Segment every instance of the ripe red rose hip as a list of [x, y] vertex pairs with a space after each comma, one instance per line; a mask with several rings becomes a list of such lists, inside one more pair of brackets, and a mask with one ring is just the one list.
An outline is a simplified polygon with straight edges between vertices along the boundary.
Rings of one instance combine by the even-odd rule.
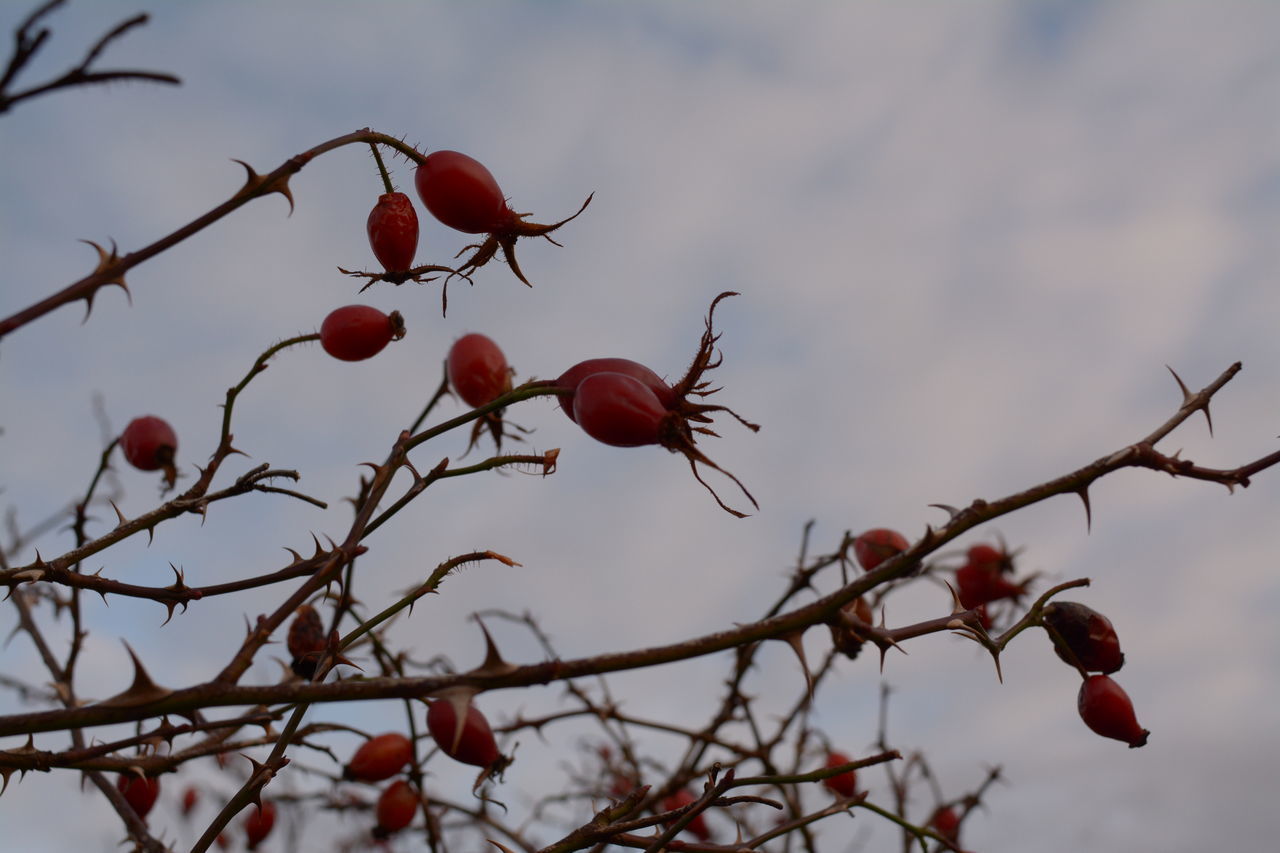
[[244, 822], [247, 844], [247, 849], [254, 850], [270, 834], [276, 819], [276, 807], [273, 801], [265, 800], [259, 808], [256, 804], [250, 807]]
[[493, 340], [479, 333], [469, 333], [456, 340], [447, 355], [446, 366], [450, 387], [468, 405], [478, 408], [511, 389], [511, 372], [504, 354]]
[[417, 793], [407, 781], [400, 779], [390, 784], [381, 794], [376, 806], [376, 814], [377, 824], [373, 832], [376, 837], [384, 838], [409, 826], [416, 815], [420, 804], [420, 799]]
[[891, 529], [877, 528], [863, 533], [856, 538], [853, 545], [855, 556], [860, 566], [866, 571], [873, 570], [886, 560], [908, 549], [909, 543], [903, 535]]
[[1131, 700], [1122, 688], [1107, 675], [1090, 675], [1084, 679], [1078, 697], [1078, 709], [1081, 717], [1089, 728], [1099, 735], [1125, 742], [1132, 748], [1140, 747], [1146, 744], [1150, 732], [1138, 724]]
[[175, 456], [178, 443], [175, 431], [166, 421], [156, 416], [149, 415], [133, 419], [121, 434], [119, 444], [127, 461], [136, 468], [145, 471], [164, 470], [166, 482], [172, 485], [176, 479]]
[[937, 833], [954, 844], [958, 842], [959, 818], [954, 808], [947, 806], [942, 806], [936, 809], [929, 821]]
[[1045, 626], [1054, 642], [1055, 651], [1060, 658], [1071, 665], [1078, 665], [1088, 672], [1114, 673], [1123, 666], [1124, 659], [1115, 629], [1107, 617], [1080, 603], [1063, 601], [1054, 601], [1045, 606], [1042, 613]]
[[[838, 795], [845, 798], [853, 797], [857, 793], [856, 784], [856, 771], [851, 770], [823, 779], [823, 785]], [[827, 755], [825, 765], [827, 769], [849, 763], [852, 759], [844, 753], [837, 751], [832, 751]]]
[[568, 391], [559, 398], [562, 411], [572, 420], [577, 421], [573, 412], [574, 394], [584, 378], [594, 374], [607, 372], [624, 374], [638, 380], [652, 391], [664, 408], [670, 410], [676, 407], [676, 394], [668, 384], [652, 370], [640, 363], [622, 358], [611, 357], [590, 359], [580, 362], [562, 373], [556, 381], [557, 386]]
[[419, 234], [418, 220], [412, 203], [405, 193], [395, 192], [382, 194], [367, 220], [367, 232], [371, 248], [377, 259], [387, 272], [403, 272], [411, 267], [417, 246]]
[[[671, 811], [685, 807], [696, 802], [697, 798], [694, 794], [686, 789], [680, 789], [665, 798], [662, 804], [663, 811]], [[704, 815], [700, 813], [689, 822], [685, 828], [701, 840], [706, 841], [710, 839], [711, 833], [704, 819]]]
[[359, 747], [346, 767], [343, 775], [345, 779], [372, 782], [382, 781], [396, 775], [412, 760], [413, 750], [412, 742], [402, 734], [395, 732], [390, 732], [371, 738]]
[[653, 391], [636, 379], [623, 373], [594, 373], [581, 381], [574, 396], [574, 418], [586, 433], [601, 442], [612, 446], [627, 447], [657, 444], [662, 440], [664, 425], [670, 415]]
[[125, 774], [121, 774], [117, 781], [117, 788], [134, 811], [141, 818], [145, 818], [151, 810], [158, 798], [160, 791], [160, 784], [158, 778], [152, 777], [141, 777]]
[[469, 156], [455, 151], [440, 150], [430, 153], [415, 171], [415, 185], [419, 196], [430, 213], [438, 220], [447, 226], [466, 233], [489, 233], [499, 230], [514, 217], [492, 173], [480, 162]]
[[481, 767], [487, 767], [493, 764], [501, 757], [488, 721], [474, 705], [468, 704], [466, 714], [460, 727], [455, 707], [447, 698], [430, 702], [427, 717], [427, 726], [432, 737], [442, 751], [459, 762]]
[[369, 358], [377, 354], [391, 341], [403, 337], [405, 331], [402, 316], [397, 312], [387, 315], [372, 306], [351, 305], [333, 310], [324, 320], [319, 333], [322, 347], [330, 355], [343, 361], [357, 361]]

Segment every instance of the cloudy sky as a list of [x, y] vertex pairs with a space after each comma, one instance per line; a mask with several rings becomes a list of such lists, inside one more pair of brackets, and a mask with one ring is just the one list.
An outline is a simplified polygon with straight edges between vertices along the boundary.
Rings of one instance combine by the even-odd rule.
[[[744, 521], [723, 514], [677, 456], [596, 445], [543, 399], [510, 410], [537, 449], [562, 448], [553, 478], [488, 475], [441, 483], [371, 541], [360, 595], [375, 608], [450, 555], [491, 547], [524, 567], [478, 566], [455, 578], [395, 636], [422, 658], [445, 653], [465, 667], [481, 654], [470, 612], [492, 608], [534, 612], [565, 658], [676, 641], [758, 618], [777, 596], [809, 519], [817, 551], [834, 547], [843, 531], [890, 525], [913, 537], [945, 517], [928, 505], [997, 498], [1070, 471], [1148, 434], [1181, 402], [1167, 365], [1198, 389], [1238, 359], [1245, 368], [1214, 403], [1215, 438], [1190, 421], [1162, 445], [1209, 466], [1232, 467], [1275, 450], [1280, 379], [1280, 6], [1263, 3], [1048, 3], [152, 3], [153, 22], [108, 50], [102, 65], [170, 70], [182, 88], [133, 85], [51, 94], [0, 116], [1, 317], [86, 274], [95, 258], [80, 238], [136, 250], [217, 204], [240, 185], [239, 158], [265, 172], [302, 150], [365, 125], [428, 149], [461, 149], [488, 164], [515, 208], [547, 222], [596, 200], [559, 238], [520, 247], [529, 290], [497, 263], [451, 291], [448, 317], [440, 317], [438, 285], [380, 286], [360, 296], [335, 267], [372, 267], [364, 221], [381, 188], [366, 150], [348, 147], [318, 158], [294, 179], [295, 213], [278, 196], [259, 201], [129, 274], [133, 300], [105, 291], [85, 325], [80, 306], [64, 308], [0, 341], [0, 503], [25, 529], [82, 493], [104, 443], [96, 398], [114, 430], [148, 412], [173, 422], [187, 473], [215, 447], [223, 393], [274, 340], [315, 329], [331, 308], [357, 301], [403, 312], [410, 334], [369, 363], [337, 363], [314, 346], [285, 351], [243, 396], [236, 415], [237, 472], [262, 462], [303, 472], [303, 489], [332, 503], [328, 512], [267, 495], [229, 503], [104, 555], [105, 574], [134, 582], [170, 583], [169, 561], [199, 585], [270, 571], [316, 534], [344, 532], [359, 462], [380, 458], [436, 386], [449, 343], [469, 330], [497, 339], [521, 377], [550, 378], [582, 358], [624, 355], [675, 378], [693, 353], [708, 303], [721, 290], [742, 292], [721, 307], [723, 401], [763, 426], [757, 435], [728, 422], [706, 451], [750, 486], [762, 509]], [[1110, 615], [1129, 659], [1120, 677], [1152, 739], [1141, 751], [1093, 736], [1076, 716], [1076, 682], [1039, 634], [1021, 637], [1006, 656], [1003, 686], [975, 647], [950, 637], [923, 637], [885, 667], [895, 694], [890, 733], [903, 750], [926, 750], [948, 795], [961, 793], [1000, 763], [1008, 781], [965, 826], [965, 846], [981, 851], [1261, 849], [1274, 841], [1280, 695], [1276, 510], [1280, 472], [1267, 472], [1245, 491], [1125, 471], [1095, 486], [1092, 533], [1077, 501], [1058, 498], [974, 532], [960, 546], [1004, 536], [1046, 580], [1094, 579], [1076, 598]], [[161, 631], [157, 606], [94, 602], [80, 695], [110, 696], [128, 679], [120, 638], [140, 649], [158, 682], [181, 687], [211, 677], [239, 642], [244, 618], [271, 609], [279, 593], [204, 602]], [[631, 710], [698, 724], [730, 665], [722, 658], [612, 679]], [[852, 754], [871, 750], [879, 676], [869, 658], [845, 664], [818, 695], [813, 721]], [[27, 84], [61, 72], [103, 31], [145, 5], [71, 0]], [[50, 849], [58, 777], [29, 777], [0, 798], [6, 835], [21, 849]], [[57, 826], [58, 848], [112, 851], [120, 834], [105, 803], [61, 781], [82, 820]], [[753, 686], [764, 708], [785, 709], [802, 682], [782, 647], [766, 650]], [[890, 849], [885, 825], [866, 812], [824, 826], [823, 851]], [[507, 781], [511, 791], [538, 792], [560, 757], [529, 743]], [[891, 625], [942, 615], [947, 597], [934, 586], [890, 602]], [[466, 241], [422, 213], [419, 262], [445, 263]], [[120, 470], [121, 510], [131, 516], [155, 504], [154, 477]], [[483, 697], [492, 719], [556, 703], [550, 691]], [[44, 681], [29, 640], [16, 637], [3, 650], [6, 675]], [[397, 726], [397, 703], [333, 712], [374, 731]], [[465, 436], [451, 434], [418, 450], [418, 467], [463, 455]], [[513, 661], [539, 658], [526, 632], [494, 626]], [[8, 32], [32, 4], [0, 3], [0, 28]], [[38, 544], [45, 556], [67, 548], [67, 534], [49, 533]], [[866, 773], [872, 799], [889, 802], [882, 773]], [[465, 799], [465, 780], [441, 773], [435, 784]], [[250, 678], [269, 684], [280, 670], [264, 659]], [[412, 171], [398, 159], [392, 177], [412, 193]], [[569, 750], [588, 732], [566, 729], [555, 742]], [[0, 714], [23, 707], [3, 693]]]

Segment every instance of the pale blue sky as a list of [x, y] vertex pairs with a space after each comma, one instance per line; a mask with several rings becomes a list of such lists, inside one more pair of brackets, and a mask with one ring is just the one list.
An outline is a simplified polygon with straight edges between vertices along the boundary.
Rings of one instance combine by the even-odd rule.
[[[913, 537], [941, 516], [927, 505], [998, 497], [1069, 471], [1149, 433], [1180, 401], [1166, 363], [1199, 388], [1237, 359], [1246, 367], [1214, 406], [1216, 438], [1191, 421], [1165, 445], [1207, 465], [1235, 465], [1275, 450], [1280, 300], [1280, 6], [1261, 3], [447, 3], [269, 4], [152, 3], [153, 23], [111, 48], [102, 64], [171, 70], [185, 80], [179, 89], [131, 85], [50, 95], [0, 117], [1, 316], [84, 274], [93, 257], [80, 238], [138, 248], [233, 193], [243, 158], [263, 172], [312, 145], [365, 125], [429, 147], [462, 149], [488, 164], [516, 209], [558, 219], [595, 191], [593, 206], [549, 243], [520, 248], [531, 291], [497, 265], [450, 291], [450, 316], [441, 319], [436, 286], [379, 287], [361, 296], [335, 268], [372, 265], [363, 223], [380, 189], [367, 153], [349, 148], [318, 159], [294, 179], [295, 214], [277, 197], [259, 202], [129, 275], [134, 305], [107, 291], [87, 324], [69, 307], [0, 341], [0, 503], [33, 522], [81, 492], [101, 447], [91, 399], [99, 392], [117, 430], [136, 414], [159, 413], [179, 430], [185, 469], [206, 459], [218, 431], [222, 393], [273, 340], [317, 327], [329, 309], [358, 300], [405, 313], [410, 335], [367, 364], [337, 364], [316, 347], [283, 353], [242, 398], [234, 433], [251, 460], [302, 470], [306, 490], [334, 501], [329, 513], [265, 496], [233, 503], [106, 555], [107, 574], [166, 584], [169, 560], [201, 584], [269, 570], [316, 533], [343, 531], [358, 462], [381, 457], [439, 380], [439, 363], [454, 337], [477, 330], [498, 340], [521, 377], [551, 377], [582, 358], [624, 355], [675, 377], [693, 353], [707, 304], [722, 289], [743, 292], [721, 307], [723, 401], [764, 426], [757, 436], [728, 423], [707, 452], [751, 487], [762, 512], [739, 522], [720, 512], [675, 456], [596, 445], [544, 401], [510, 412], [540, 448], [562, 448], [554, 478], [492, 477], [445, 483], [371, 543], [365, 600], [381, 601], [445, 557], [483, 546], [513, 556], [523, 569], [471, 568], [409, 622], [402, 641], [468, 665], [480, 652], [466, 613], [495, 606], [535, 612], [566, 656], [664, 643], [756, 618], [777, 594], [806, 520], [816, 519], [815, 548], [832, 547], [843, 530], [892, 525]], [[1173, 850], [1262, 849], [1275, 835], [1262, 795], [1277, 786], [1277, 472], [1229, 498], [1222, 488], [1129, 471], [1096, 486], [1090, 536], [1078, 503], [1060, 498], [975, 533], [963, 545], [1001, 533], [1050, 579], [1094, 578], [1077, 598], [1111, 615], [1129, 656], [1121, 679], [1153, 737], [1136, 751], [1091, 735], [1076, 717], [1074, 677], [1035, 635], [1010, 649], [1002, 687], [975, 649], [938, 636], [915, 642], [885, 670], [899, 694], [893, 727], [904, 749], [926, 748], [947, 790], [960, 792], [1000, 762], [1010, 781], [966, 827], [965, 845], [979, 851]], [[152, 651], [153, 675], [175, 687], [209, 677], [238, 640], [242, 618], [268, 609], [276, 597], [249, 595], [193, 609], [158, 634], [158, 609], [117, 601], [96, 610], [82, 693], [109, 696], [124, 678], [120, 638]], [[853, 753], [870, 748], [878, 677], [868, 659], [846, 665], [818, 696], [814, 719]], [[612, 680], [636, 711], [682, 717], [713, 694], [728, 665], [719, 659]], [[145, 5], [72, 0], [34, 77], [59, 70], [103, 29]], [[5, 829], [32, 850], [48, 844], [50, 778], [30, 777], [0, 798]], [[65, 838], [82, 850], [115, 849], [106, 805], [64, 783], [83, 817]], [[764, 657], [760, 701], [786, 707], [800, 679], [781, 649]], [[890, 837], [871, 814], [825, 828], [822, 850], [842, 853], [863, 831], [872, 850]], [[526, 741], [507, 790], [537, 792], [558, 756]], [[419, 261], [444, 261], [466, 242], [424, 215]], [[939, 615], [946, 601], [932, 586], [890, 606], [891, 624]], [[144, 511], [156, 498], [150, 477], [121, 470], [125, 513]], [[555, 702], [549, 692], [483, 698], [493, 718]], [[4, 651], [6, 672], [42, 681], [28, 642], [16, 638]], [[361, 726], [394, 726], [398, 707], [352, 709]], [[422, 448], [423, 466], [463, 452], [464, 436]], [[518, 633], [503, 628], [513, 659], [537, 657]], [[30, 4], [2, 3], [0, 29], [6, 32]], [[443, 772], [436, 783], [460, 798], [464, 786]], [[252, 675], [263, 684], [279, 676], [266, 661]], [[398, 160], [393, 177], [409, 189], [412, 173]]]

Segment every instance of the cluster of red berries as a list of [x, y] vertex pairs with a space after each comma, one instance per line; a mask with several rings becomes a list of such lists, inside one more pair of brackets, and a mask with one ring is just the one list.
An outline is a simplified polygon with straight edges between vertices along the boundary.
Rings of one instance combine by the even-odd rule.
[[1078, 696], [1078, 711], [1085, 724], [1097, 734], [1125, 742], [1133, 749], [1146, 744], [1150, 732], [1139, 725], [1131, 700], [1123, 689], [1109, 676], [1123, 666], [1124, 660], [1116, 632], [1109, 619], [1085, 605], [1076, 602], [1056, 601], [1045, 606], [1042, 612], [1042, 624], [1052, 639], [1057, 656], [1081, 673], [1083, 680]]
[[[506, 760], [500, 753], [487, 719], [472, 703], [464, 702], [466, 710], [460, 724], [454, 702], [448, 698], [428, 702], [427, 728], [436, 745], [447, 755], [460, 762], [484, 768], [486, 773], [503, 765]], [[379, 783], [400, 775], [413, 761], [413, 744], [408, 737], [397, 732], [390, 732], [368, 739], [358, 748], [344, 768], [343, 778], [349, 781]], [[376, 824], [372, 832], [376, 838], [385, 838], [411, 825], [421, 806], [422, 797], [410, 781], [400, 777], [383, 789], [376, 804]]]

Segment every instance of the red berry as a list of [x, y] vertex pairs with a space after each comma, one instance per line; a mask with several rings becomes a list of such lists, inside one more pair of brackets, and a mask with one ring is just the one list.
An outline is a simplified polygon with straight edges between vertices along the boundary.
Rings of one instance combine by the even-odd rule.
[[430, 153], [415, 171], [415, 185], [419, 195], [429, 212], [443, 224], [466, 233], [491, 233], [509, 225], [514, 216], [508, 207], [502, 192], [493, 176], [485, 166], [475, 159], [455, 151], [441, 150]]
[[387, 272], [402, 272], [411, 268], [418, 241], [419, 229], [417, 215], [409, 198], [405, 193], [396, 192], [382, 194], [367, 220], [367, 231], [372, 251]]
[[1088, 727], [1099, 735], [1127, 742], [1132, 749], [1146, 744], [1150, 732], [1138, 724], [1131, 701], [1123, 689], [1107, 675], [1091, 675], [1084, 679], [1078, 697], [1078, 707], [1080, 715]]
[[394, 782], [385, 789], [380, 796], [376, 808], [377, 826], [374, 831], [376, 836], [383, 837], [403, 829], [412, 823], [420, 804], [419, 795], [408, 782], [402, 779]]
[[438, 746], [446, 754], [460, 762], [481, 767], [488, 767], [501, 757], [488, 721], [474, 705], [469, 704], [461, 729], [458, 728], [456, 709], [450, 700], [444, 699], [430, 702], [427, 717], [428, 730]]
[[[852, 770], [823, 779], [823, 785], [841, 797], [850, 798], [856, 795], [856, 772]], [[833, 751], [827, 755], [825, 767], [830, 768], [849, 763], [851, 759], [845, 753]]]
[[581, 381], [574, 396], [574, 418], [588, 435], [608, 445], [626, 447], [659, 444], [662, 440], [664, 426], [669, 414], [653, 391], [636, 379], [623, 373], [594, 373]]
[[1004, 578], [997, 565], [987, 562], [970, 562], [956, 571], [956, 586], [961, 605], [967, 609], [973, 609], [997, 600], [1008, 598], [1018, 599], [1026, 591], [1023, 585], [1010, 582]]
[[456, 340], [450, 349], [447, 359], [447, 372], [450, 386], [467, 405], [478, 408], [511, 389], [511, 371], [502, 351], [493, 340], [482, 334], [470, 333]]
[[189, 815], [196, 805], [198, 801], [198, 793], [194, 786], [188, 786], [183, 792], [181, 804], [181, 811], [184, 816]]
[[346, 361], [358, 361], [372, 357], [382, 350], [391, 340], [403, 337], [404, 331], [403, 321], [399, 312], [394, 312], [389, 316], [372, 307], [360, 305], [351, 305], [333, 310], [323, 321], [320, 331], [320, 341], [326, 352], [336, 358]]
[[[675, 393], [669, 385], [652, 370], [639, 363], [628, 359], [611, 357], [591, 359], [580, 362], [562, 373], [556, 382], [558, 386], [575, 393], [582, 380], [591, 375], [604, 372], [618, 373], [630, 376], [648, 387], [658, 398], [661, 404], [668, 410], [675, 409], [677, 401]], [[570, 419], [576, 421], [573, 411], [574, 393], [568, 393], [560, 396], [561, 408]]]
[[320, 616], [314, 608], [304, 603], [297, 610], [287, 634], [287, 648], [292, 656], [291, 669], [301, 677], [310, 679], [314, 676], [320, 655], [326, 648], [327, 640]]
[[401, 733], [391, 732], [371, 738], [359, 747], [344, 770], [344, 779], [372, 782], [385, 780], [400, 772], [413, 758], [413, 743]]
[[863, 533], [856, 538], [853, 545], [855, 556], [860, 566], [866, 571], [872, 571], [884, 561], [908, 549], [909, 543], [903, 535], [891, 529], [877, 528]]
[[262, 801], [261, 807], [255, 806], [249, 811], [244, 822], [244, 827], [247, 838], [247, 849], [254, 850], [270, 833], [274, 825], [276, 817], [276, 806], [271, 800]]
[[164, 470], [167, 481], [172, 485], [177, 476], [174, 462], [178, 443], [175, 431], [166, 421], [158, 417], [149, 415], [133, 419], [126, 427], [119, 439], [121, 450], [127, 461], [136, 468], [145, 471]]
[[1012, 558], [1004, 550], [985, 544], [977, 544], [969, 548], [967, 553], [968, 563], [993, 572], [1008, 573], [1013, 570]]
[[937, 833], [954, 844], [958, 842], [959, 817], [953, 807], [943, 806], [937, 809], [930, 819], [930, 823]]
[[[665, 812], [683, 808], [697, 801], [697, 797], [686, 789], [681, 789], [663, 799], [662, 807]], [[700, 813], [689, 822], [685, 828], [701, 840], [706, 841], [711, 837], [711, 833], [705, 822], [703, 814]]]
[[140, 777], [132, 775], [123, 774], [118, 777], [117, 787], [139, 818], [145, 818], [156, 802], [160, 792], [160, 784], [158, 778], [152, 777]]
[[1080, 603], [1063, 601], [1054, 601], [1043, 608], [1043, 620], [1055, 645], [1055, 651], [1062, 660], [1074, 666], [1078, 663], [1085, 671], [1111, 674], [1122, 667], [1124, 659], [1115, 630], [1108, 618]]

